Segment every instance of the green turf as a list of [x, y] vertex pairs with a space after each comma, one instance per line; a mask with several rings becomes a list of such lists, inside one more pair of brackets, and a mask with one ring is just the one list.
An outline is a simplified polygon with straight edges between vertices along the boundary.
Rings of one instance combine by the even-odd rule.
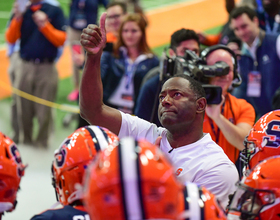
[[[7, 23], [10, 18], [10, 13], [12, 9], [14, 0], [1, 0], [0, 3], [0, 45], [4, 45], [5, 41], [4, 35]], [[192, 1], [190, 0], [171, 0], [173, 1], [167, 0], [140, 0], [142, 6], [145, 12], [146, 11], [151, 10], [160, 7], [173, 4], [179, 2], [183, 2]], [[71, 0], [58, 0], [64, 12], [66, 19], [68, 18], [69, 12], [69, 7]], [[105, 11], [103, 5], [99, 5], [99, 14]]]

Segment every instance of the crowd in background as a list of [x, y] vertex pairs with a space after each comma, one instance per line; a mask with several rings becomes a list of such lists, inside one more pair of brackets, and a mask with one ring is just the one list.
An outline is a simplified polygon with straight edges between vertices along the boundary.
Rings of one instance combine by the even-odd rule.
[[[218, 35], [209, 35], [183, 27], [170, 35], [170, 43], [161, 58], [154, 54], [147, 42], [146, 31], [149, 21], [141, 7], [141, 2], [73, 0], [70, 5], [69, 22], [65, 20], [62, 10], [55, 0], [30, 0], [23, 10], [15, 1], [12, 16], [7, 26], [6, 39], [9, 46], [10, 67], [9, 72], [12, 85], [20, 90], [49, 101], [55, 101], [58, 82], [56, 63], [66, 42], [70, 45], [74, 88], [67, 99], [79, 102], [81, 113], [77, 130], [64, 141], [55, 153], [52, 168], [53, 185], [59, 202], [63, 205], [62, 209], [50, 210], [35, 216], [31, 219], [64, 219], [79, 215], [92, 219], [185, 219], [195, 217], [202, 219], [279, 219], [280, 177], [276, 169], [280, 159], [279, 111], [280, 72], [280, 4], [279, 0], [243, 1], [236, 4], [234, 0], [224, 0], [229, 14], [228, 20]], [[16, 192], [25, 168], [21, 160], [16, 144], [21, 143], [47, 148], [50, 134], [53, 128], [52, 108], [12, 95], [12, 124], [14, 135], [11, 140], [3, 134], [0, 144], [9, 159], [14, 158], [10, 163], [16, 167], [17, 182], [13, 187]], [[16, 193], [9, 200], [0, 202], [1, 212], [15, 209]], [[39, 125], [36, 139], [33, 140], [33, 121], [36, 117]], [[97, 22], [98, 4], [103, 4], [106, 10]], [[208, 66], [215, 68], [214, 75], [206, 76]], [[215, 91], [215, 101], [208, 97]], [[179, 65], [185, 62], [187, 66], [183, 70]], [[169, 61], [177, 67], [170, 66], [166, 66]], [[200, 68], [191, 68], [192, 64]]]

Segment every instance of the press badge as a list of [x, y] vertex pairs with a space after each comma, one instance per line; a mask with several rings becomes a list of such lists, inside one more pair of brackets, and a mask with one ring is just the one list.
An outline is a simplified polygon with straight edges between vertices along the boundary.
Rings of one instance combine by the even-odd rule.
[[248, 75], [247, 92], [247, 96], [250, 97], [260, 97], [261, 95], [261, 73], [257, 71], [251, 71]]

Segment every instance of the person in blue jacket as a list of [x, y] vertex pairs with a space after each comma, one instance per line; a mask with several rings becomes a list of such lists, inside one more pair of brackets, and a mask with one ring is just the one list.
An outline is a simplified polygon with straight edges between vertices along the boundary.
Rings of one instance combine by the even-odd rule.
[[280, 84], [280, 40], [279, 35], [268, 33], [259, 28], [259, 21], [255, 11], [247, 6], [240, 6], [233, 10], [230, 15], [231, 26], [234, 31], [236, 36], [242, 41], [241, 52], [241, 56], [239, 60], [240, 73], [243, 81], [239, 87], [234, 89], [232, 94], [238, 98], [242, 98], [245, 99], [252, 104], [256, 112], [257, 118], [265, 114], [273, 109], [272, 103], [273, 97]]
[[124, 112], [131, 114], [138, 96], [142, 80], [149, 70], [159, 65], [159, 61], [158, 56], [154, 55], [147, 43], [146, 36], [146, 28], [147, 24], [144, 18], [137, 13], [127, 15], [120, 27], [118, 40], [114, 46], [113, 52], [104, 51], [101, 58], [101, 74], [103, 85], [103, 101], [108, 105]]

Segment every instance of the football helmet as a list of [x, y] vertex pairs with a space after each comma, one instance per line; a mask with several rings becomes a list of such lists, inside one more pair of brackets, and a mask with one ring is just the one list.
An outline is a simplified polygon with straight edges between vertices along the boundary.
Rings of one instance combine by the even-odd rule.
[[78, 129], [64, 140], [59, 148], [55, 151], [54, 156], [54, 160], [52, 166], [52, 184], [55, 188], [57, 199], [60, 203], [64, 205], [68, 205], [82, 198], [82, 189], [80, 185], [82, 181], [85, 169], [86, 169], [89, 162], [94, 159], [97, 153], [101, 150], [103, 150], [108, 147], [114, 147], [118, 142], [118, 137], [107, 129], [101, 127], [95, 126], [87, 126]]
[[273, 220], [280, 219], [280, 172], [274, 168], [280, 167], [280, 156], [275, 156], [266, 159], [258, 164], [251, 172], [248, 177], [244, 177], [241, 182], [237, 183], [238, 188], [229, 206], [228, 219], [232, 220], [235, 219], [244, 219]]
[[251, 169], [261, 161], [271, 156], [280, 155], [280, 110], [274, 110], [264, 115], [258, 120], [250, 131], [248, 136], [245, 138], [244, 143], [245, 148], [240, 155], [242, 160], [245, 164], [247, 171], [245, 174], [247, 176]]
[[135, 219], [176, 219], [180, 209], [179, 202], [183, 200], [183, 185], [177, 181], [172, 165], [166, 158], [158, 147], [144, 140], [136, 140], [130, 137], [126, 137], [120, 140], [120, 144], [115, 148], [106, 150], [99, 154], [98, 159], [93, 162], [90, 169], [87, 170], [84, 183], [84, 200], [87, 211], [92, 219], [99, 220], [109, 219], [112, 220]]
[[196, 183], [187, 182], [185, 188], [184, 186], [184, 191], [183, 210], [178, 217], [178, 220], [184, 219], [195, 220], [225, 220], [227, 219], [225, 213], [213, 194], [208, 191], [205, 187], [198, 187]]
[[15, 207], [17, 202], [16, 200], [17, 192], [19, 188], [21, 177], [24, 175], [25, 165], [23, 165], [21, 157], [16, 145], [9, 137], [0, 132], [0, 213], [3, 213], [5, 211], [12, 211]]

